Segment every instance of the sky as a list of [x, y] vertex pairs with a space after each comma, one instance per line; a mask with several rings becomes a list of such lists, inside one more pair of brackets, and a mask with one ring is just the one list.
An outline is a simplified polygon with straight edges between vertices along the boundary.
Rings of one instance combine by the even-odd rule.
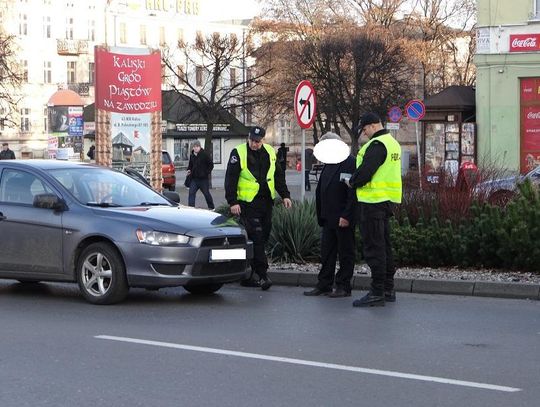
[[231, 19], [238, 19], [251, 18], [258, 14], [261, 7], [257, 1], [258, 0], [202, 0], [201, 2], [202, 14], [210, 16], [210, 18], [222, 20]]

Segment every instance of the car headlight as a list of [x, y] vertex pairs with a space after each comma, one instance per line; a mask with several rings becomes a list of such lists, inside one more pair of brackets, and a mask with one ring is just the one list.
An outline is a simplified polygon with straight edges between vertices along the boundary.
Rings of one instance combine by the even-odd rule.
[[189, 236], [178, 234], [155, 231], [152, 230], [148, 231], [144, 231], [140, 229], [136, 229], [136, 235], [140, 243], [159, 246], [171, 246], [181, 244], [187, 244], [190, 240]]

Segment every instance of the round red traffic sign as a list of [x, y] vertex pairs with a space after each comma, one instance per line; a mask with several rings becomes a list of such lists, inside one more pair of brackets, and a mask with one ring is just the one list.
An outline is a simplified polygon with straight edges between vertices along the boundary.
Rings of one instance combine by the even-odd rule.
[[418, 99], [414, 99], [410, 101], [406, 105], [405, 109], [408, 118], [412, 121], [418, 121], [422, 119], [425, 115], [425, 107], [424, 103], [420, 100]]
[[310, 128], [315, 119], [316, 105], [316, 100], [315, 91], [311, 83], [303, 79], [297, 87], [295, 92], [294, 103], [295, 113], [299, 126], [304, 129]]
[[388, 114], [389, 120], [394, 123], [396, 123], [400, 121], [402, 117], [402, 111], [398, 106], [394, 106], [389, 109]]

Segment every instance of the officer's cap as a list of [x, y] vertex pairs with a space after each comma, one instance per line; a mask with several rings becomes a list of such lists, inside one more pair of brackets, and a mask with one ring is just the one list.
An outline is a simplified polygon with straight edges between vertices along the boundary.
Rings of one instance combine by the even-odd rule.
[[251, 128], [249, 132], [249, 137], [251, 140], [258, 141], [265, 137], [265, 130], [262, 128], [258, 126], [255, 126]]
[[358, 127], [357, 126], [358, 133], [362, 132], [365, 126], [372, 124], [381, 123], [381, 119], [380, 118], [377, 114], [372, 112], [368, 112], [363, 115], [360, 120]]

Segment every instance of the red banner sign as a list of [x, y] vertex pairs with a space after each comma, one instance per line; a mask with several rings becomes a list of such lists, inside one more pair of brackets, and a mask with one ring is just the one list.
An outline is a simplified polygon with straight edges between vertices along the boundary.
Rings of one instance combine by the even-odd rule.
[[516, 35], [510, 35], [510, 52], [531, 52], [540, 51], [540, 34], [520, 34]]
[[161, 110], [161, 63], [160, 52], [156, 51], [146, 55], [121, 54], [110, 52], [103, 48], [95, 47], [96, 82], [96, 107], [105, 111], [128, 114], [149, 113]]
[[521, 172], [525, 173], [537, 167], [540, 163], [540, 78], [521, 78], [521, 146], [520, 150]]

